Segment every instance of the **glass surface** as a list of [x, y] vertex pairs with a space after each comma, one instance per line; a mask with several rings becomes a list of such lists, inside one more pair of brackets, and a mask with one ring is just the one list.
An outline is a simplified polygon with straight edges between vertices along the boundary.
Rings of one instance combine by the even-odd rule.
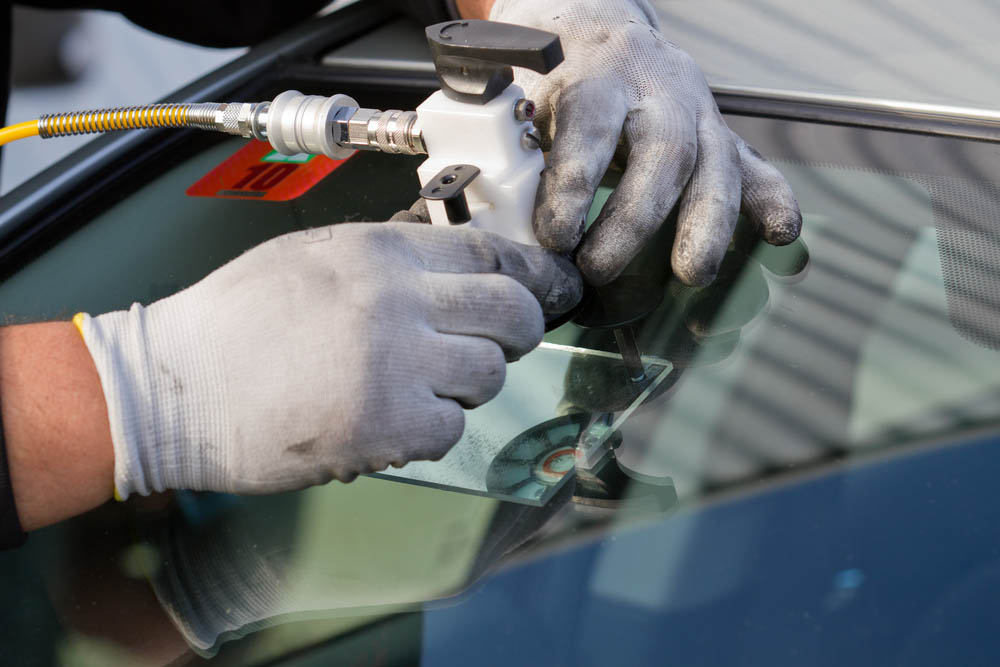
[[[503, 389], [498, 396], [482, 407], [466, 412], [466, 424], [462, 439], [439, 461], [416, 461], [372, 476], [487, 496], [501, 500], [536, 506], [544, 506], [572, 476], [577, 448], [588, 447], [588, 461], [607, 455], [607, 437], [648, 397], [643, 384], [621, 405], [612, 406], [592, 417], [565, 400], [566, 388], [563, 379], [569, 371], [599, 376], [610, 376], [619, 372], [623, 365], [621, 353], [596, 351], [543, 342], [539, 347], [509, 367]], [[644, 360], [645, 372], [653, 390], [668, 375], [671, 363], [647, 356]], [[584, 415], [579, 422], [562, 418], [573, 414]]]
[[[916, 178], [819, 166], [776, 162], [804, 207], [804, 226], [800, 242], [784, 248], [753, 247], [748, 256], [734, 247], [728, 257], [733, 272], [705, 290], [686, 290], [670, 284], [661, 307], [636, 326], [640, 349], [678, 363], [682, 375], [670, 394], [646, 404], [620, 427], [624, 441], [617, 460], [634, 472], [671, 477], [682, 499], [711, 488], [760, 477], [766, 471], [792, 468], [843, 455], [896, 446], [981, 421], [994, 422], [998, 414], [994, 399], [1000, 389], [1000, 352], [967, 339], [951, 322], [930, 192]], [[614, 349], [606, 336], [564, 330], [553, 335], [577, 345]], [[682, 326], [693, 337], [693, 348], [672, 340]], [[697, 312], [708, 303], [709, 318]]]
[[[835, 3], [819, 4], [794, 0], [652, 0], [663, 34], [694, 57], [711, 85], [837, 95], [1000, 111], [1000, 88], [994, 74], [1000, 67], [995, 30], [1000, 21], [1000, 8], [993, 3], [971, 0], [943, 3], [932, 0], [879, 0], [840, 0]], [[407, 20], [396, 20], [324, 55], [324, 62], [333, 68], [343, 64], [358, 67], [379, 63], [403, 70], [433, 72], [430, 55], [420, 27]]]
[[[411, 204], [420, 188], [414, 171], [420, 159], [371, 153], [359, 153], [299, 198], [284, 202], [259, 201], [186, 196], [186, 190], [245, 145], [245, 140], [237, 139], [219, 142], [195, 157], [171, 169], [115, 205], [2, 283], [0, 297], [6, 318], [14, 321], [67, 317], [78, 311], [97, 313], [127, 308], [135, 301], [146, 304], [187, 287], [243, 251], [280, 234], [336, 222], [381, 220]], [[387, 177], [395, 186], [373, 195], [372, 185]]]
[[834, 3], [815, 3], [792, 0], [653, 0], [664, 35], [694, 56], [711, 84], [823, 93], [1000, 110], [1000, 89], [994, 76], [1000, 65], [995, 29], [1000, 22], [1000, 8], [995, 3], [967, 0], [943, 3], [932, 0], [840, 0]]
[[[483, 476], [516, 487], [504, 474], [489, 477], [490, 467], [523, 432], [540, 428], [529, 466], [521, 456], [516, 474], [548, 473], [564, 471], [564, 434], [592, 433], [598, 452], [526, 505], [516, 491], [477, 495], [371, 478], [259, 498], [183, 493], [131, 499], [36, 533], [24, 549], [0, 555], [2, 578], [11, 598], [0, 625], [15, 664], [188, 664], [198, 661], [189, 644], [221, 665], [369, 663], [391, 654], [398, 663], [469, 664], [477, 650], [523, 662], [647, 662], [660, 641], [688, 642], [677, 656], [731, 665], [738, 647], [765, 664], [803, 664], [843, 648], [885, 617], [905, 617], [910, 625], [883, 629], [881, 663], [922, 652], [907, 633], [949, 602], [973, 571], [994, 591], [996, 524], [992, 450], [981, 442], [944, 448], [942, 443], [995, 435], [1000, 414], [1000, 333], [991, 268], [1000, 191], [990, 180], [1000, 159], [990, 144], [755, 119], [729, 118], [731, 125], [770, 156], [792, 184], [806, 218], [801, 242], [778, 250], [753, 244], [742, 228], [716, 284], [696, 291], [669, 280], [670, 223], [628, 271], [656, 285], [660, 305], [633, 324], [638, 349], [651, 368], [644, 384], [629, 381], [613, 331], [565, 325], [547, 334], [546, 346], [513, 365], [502, 401], [471, 413], [466, 453], [478, 455], [476, 475], [460, 484], [483, 494]], [[345, 220], [381, 220], [413, 201], [419, 159], [360, 153], [299, 199], [284, 203], [191, 198], [185, 189], [243, 145], [237, 140], [214, 144], [108, 208], [2, 282], [0, 298], [6, 317], [19, 321], [101, 312], [161, 298], [195, 281], [250, 246], [287, 231]], [[447, 460], [415, 465], [414, 478], [453, 473]], [[697, 642], [707, 629], [729, 632], [743, 642]], [[829, 632], [796, 625], [804, 612]], [[612, 173], [599, 194], [595, 210], [616, 184]], [[622, 636], [614, 651], [595, 638]]]

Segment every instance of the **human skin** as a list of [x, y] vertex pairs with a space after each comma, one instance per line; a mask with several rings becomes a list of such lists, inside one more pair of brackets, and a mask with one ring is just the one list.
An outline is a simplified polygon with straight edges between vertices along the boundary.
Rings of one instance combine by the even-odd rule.
[[463, 18], [480, 19], [488, 19], [491, 10], [494, 3], [494, 0], [457, 0], [456, 6], [460, 14]]
[[0, 328], [0, 403], [10, 476], [19, 517], [24, 530], [31, 531], [97, 507], [113, 496], [114, 455], [106, 405], [97, 370], [80, 335], [71, 322], [49, 322]]

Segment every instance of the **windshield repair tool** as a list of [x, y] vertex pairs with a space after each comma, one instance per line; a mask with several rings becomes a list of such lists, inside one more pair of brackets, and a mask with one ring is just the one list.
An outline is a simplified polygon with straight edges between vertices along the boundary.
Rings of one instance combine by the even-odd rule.
[[491, 463], [486, 476], [487, 489], [492, 494], [526, 498], [541, 497], [554, 487], [571, 484], [573, 504], [592, 512], [598, 510], [615, 510], [626, 506], [657, 512], [667, 511], [677, 504], [677, 494], [671, 478], [650, 481], [631, 476], [617, 462], [614, 453], [622, 444], [621, 433], [609, 424], [602, 444], [601, 457], [591, 460], [583, 459], [580, 440], [585, 437], [591, 418], [588, 413], [571, 413], [539, 424], [522, 433], [505, 446]]
[[534, 104], [525, 98], [523, 89], [513, 83], [513, 67], [524, 67], [546, 75], [564, 60], [559, 36], [539, 30], [491, 21], [463, 20], [436, 24], [425, 29], [441, 87], [413, 111], [366, 109], [346, 95], [316, 96], [288, 90], [269, 101], [250, 103], [170, 103], [48, 115], [39, 119], [0, 129], [0, 145], [30, 136], [49, 138], [80, 134], [151, 128], [195, 128], [268, 141], [279, 154], [321, 154], [337, 160], [351, 156], [357, 149], [407, 155], [428, 154], [428, 158], [417, 171], [433, 224], [472, 227], [494, 232], [521, 243], [537, 245], [531, 222], [534, 200], [544, 162], [538, 134], [533, 125]]
[[663, 290], [656, 283], [638, 275], [625, 274], [607, 285], [593, 289], [573, 319], [574, 324], [586, 329], [612, 329], [614, 337], [631, 382], [642, 383], [647, 379], [645, 367], [635, 337], [633, 324], [643, 319], [658, 307], [663, 297]]

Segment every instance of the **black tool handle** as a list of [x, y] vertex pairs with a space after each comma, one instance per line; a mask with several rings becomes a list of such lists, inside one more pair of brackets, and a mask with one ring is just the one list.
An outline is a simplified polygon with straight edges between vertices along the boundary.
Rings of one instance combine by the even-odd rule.
[[559, 37], [552, 33], [517, 25], [481, 20], [461, 20], [436, 24], [426, 28], [426, 33], [442, 90], [449, 98], [464, 102], [484, 104], [496, 97], [514, 81], [512, 67], [523, 67], [544, 74], [548, 73], [563, 61], [563, 53]]

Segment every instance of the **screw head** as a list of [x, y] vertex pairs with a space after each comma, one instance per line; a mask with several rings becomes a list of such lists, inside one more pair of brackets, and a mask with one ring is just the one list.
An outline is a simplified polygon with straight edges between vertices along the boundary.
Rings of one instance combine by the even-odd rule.
[[522, 98], [515, 103], [514, 110], [515, 119], [519, 122], [523, 122], [532, 120], [535, 114], [536, 108], [534, 103], [530, 100]]
[[541, 139], [539, 132], [534, 128], [525, 130], [525, 131], [522, 135], [521, 140], [521, 144], [524, 149], [531, 151], [540, 149]]

